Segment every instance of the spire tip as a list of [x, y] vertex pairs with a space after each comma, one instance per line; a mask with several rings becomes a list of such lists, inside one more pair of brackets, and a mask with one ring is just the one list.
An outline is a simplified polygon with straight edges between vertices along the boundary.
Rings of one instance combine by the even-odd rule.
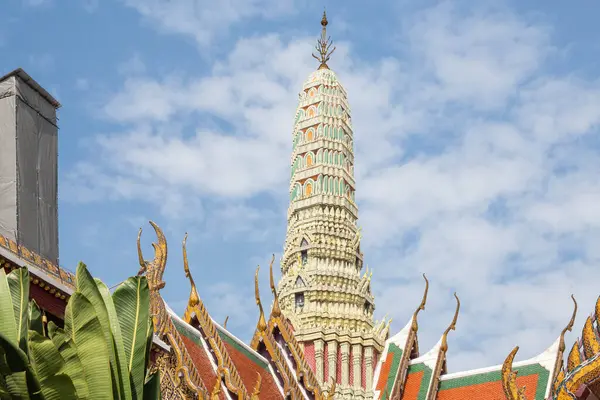
[[319, 69], [328, 69], [327, 62], [330, 58], [331, 54], [335, 51], [335, 47], [331, 48], [332, 44], [331, 40], [327, 36], [326, 27], [328, 24], [327, 15], [326, 17], [326, 12], [324, 9], [323, 16], [321, 22], [322, 28], [321, 37], [317, 41], [316, 49], [318, 54], [313, 53], [312, 56], [320, 62]]

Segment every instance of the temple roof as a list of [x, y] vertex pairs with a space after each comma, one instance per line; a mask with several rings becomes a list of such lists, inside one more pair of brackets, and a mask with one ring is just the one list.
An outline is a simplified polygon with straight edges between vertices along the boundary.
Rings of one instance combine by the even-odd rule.
[[60, 318], [63, 317], [67, 299], [74, 292], [75, 284], [75, 275], [69, 271], [58, 266], [46, 259], [0, 234], [0, 265], [8, 270], [20, 267], [27, 267], [30, 273], [31, 283], [31, 296], [48, 312]]
[[[140, 250], [140, 273], [146, 274], [151, 292], [151, 313], [156, 316], [154, 328], [157, 335], [170, 346], [170, 368], [164, 369], [172, 382], [183, 381], [185, 386], [176, 390], [181, 390], [180, 397], [188, 399], [191, 393], [201, 398], [220, 399], [281, 399], [291, 394], [292, 398], [321, 399], [320, 387], [309, 388], [307, 383], [316, 384], [311, 372], [295, 352], [300, 351], [296, 343], [292, 343], [284, 334], [277, 338], [268, 334], [262, 337], [267, 339], [270, 348], [264, 351], [247, 345], [210, 316], [199, 295], [188, 265], [184, 239], [183, 245], [184, 271], [191, 283], [190, 294], [184, 316], [180, 317], [169, 308], [158, 292], [165, 284], [162, 277], [166, 263], [167, 246], [165, 237], [159, 227], [152, 223], [159, 239], [158, 243], [154, 244], [155, 256], [153, 261], [144, 260]], [[286, 327], [281, 321], [277, 322], [279, 328], [275, 329], [275, 319], [269, 319], [270, 329], [261, 311], [262, 322], [258, 324], [265, 329], [286, 331]], [[292, 348], [292, 356], [288, 356], [284, 347]]]
[[[388, 339], [375, 371], [374, 382], [374, 399], [402, 398], [403, 400], [432, 399], [450, 400], [455, 399], [505, 399], [503, 384], [503, 374], [506, 367], [502, 365], [447, 374], [446, 370], [446, 354], [448, 350], [448, 333], [456, 327], [460, 302], [456, 296], [457, 307], [452, 321], [436, 345], [423, 355], [419, 355], [417, 337], [418, 330], [417, 315], [420, 310], [424, 310], [426, 301], [428, 283], [426, 279], [426, 289], [421, 303], [409, 321], [401, 331]], [[545, 400], [550, 393], [556, 371], [562, 357], [564, 331], [559, 338], [539, 356], [513, 364], [518, 374], [516, 382], [519, 386], [527, 386], [525, 392], [530, 400]]]

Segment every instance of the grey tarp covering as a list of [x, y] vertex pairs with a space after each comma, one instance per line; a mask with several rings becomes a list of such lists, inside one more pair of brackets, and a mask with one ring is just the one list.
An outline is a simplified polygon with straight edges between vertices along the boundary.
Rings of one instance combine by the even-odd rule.
[[[8, 171], [13, 173], [13, 183], [16, 177], [16, 218], [17, 242], [54, 263], [58, 261], [57, 183], [57, 132], [55, 107], [19, 77], [8, 78], [12, 85], [8, 90], [12, 93], [5, 99], [12, 99], [14, 106], [13, 116], [5, 120], [13, 124], [13, 141], [17, 144], [10, 149], [7, 148], [6, 153], [10, 151], [15, 167]], [[11, 130], [2, 130], [2, 141], [8, 141]], [[8, 125], [4, 123], [5, 119], [0, 119], [1, 126]], [[0, 148], [0, 154], [5, 154], [4, 148]], [[6, 173], [2, 170], [0, 176]], [[3, 197], [0, 204], [5, 202]]]
[[10, 77], [6, 80], [0, 82], [0, 234], [12, 240], [17, 240], [17, 214], [16, 149], [16, 99], [14, 95], [15, 77]]

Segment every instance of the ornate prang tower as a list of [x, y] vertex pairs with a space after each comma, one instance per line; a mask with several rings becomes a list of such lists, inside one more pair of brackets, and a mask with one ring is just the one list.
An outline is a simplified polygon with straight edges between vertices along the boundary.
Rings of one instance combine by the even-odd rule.
[[370, 289], [370, 275], [367, 270], [362, 277], [363, 256], [360, 250], [360, 231], [357, 226], [358, 212], [355, 197], [353, 134], [347, 95], [334, 72], [329, 69], [327, 62], [335, 49], [326, 34], [327, 19], [324, 12], [321, 23], [322, 33], [316, 47], [318, 53], [313, 55], [320, 63], [319, 68], [308, 77], [300, 94], [293, 132], [293, 150], [291, 160], [290, 205], [288, 212], [288, 227], [282, 263], [282, 277], [279, 285], [281, 309], [293, 325], [296, 338], [304, 347], [305, 356], [322, 384], [329, 385], [334, 378], [337, 382], [336, 399], [354, 399], [372, 398], [373, 371], [389, 330], [389, 322], [373, 323], [374, 299]]

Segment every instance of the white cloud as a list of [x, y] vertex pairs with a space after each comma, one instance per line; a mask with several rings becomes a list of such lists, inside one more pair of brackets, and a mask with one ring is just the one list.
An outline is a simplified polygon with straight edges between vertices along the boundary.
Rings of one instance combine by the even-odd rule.
[[232, 26], [244, 20], [252, 18], [271, 18], [275, 16], [293, 11], [293, 0], [230, 0], [214, 1], [192, 0], [123, 0], [124, 4], [135, 9], [154, 26], [167, 33], [174, 33], [189, 36], [196, 40], [199, 45], [204, 46], [210, 45], [217, 35], [226, 32]]
[[[378, 311], [395, 317], [394, 329], [402, 326], [419, 302], [421, 290], [420, 272], [426, 272], [432, 283], [428, 306], [420, 324], [421, 351], [434, 344], [451, 319], [453, 307], [452, 291], [459, 292], [463, 306], [456, 333], [451, 334], [450, 370], [500, 363], [515, 344], [521, 345], [521, 357], [533, 356], [549, 346], [569, 319], [571, 305], [568, 295], [575, 292], [583, 314], [593, 309], [600, 256], [596, 244], [600, 239], [600, 215], [595, 206], [600, 199], [598, 149], [593, 143], [600, 117], [600, 90], [598, 83], [571, 76], [554, 76], [545, 69], [557, 51], [551, 44], [548, 27], [533, 24], [505, 9], [481, 8], [467, 15], [447, 2], [415, 15], [403, 34], [407, 39], [401, 57], [372, 61], [360, 60], [348, 44], [340, 43], [331, 63], [349, 92], [356, 134], [358, 194], [365, 237], [363, 250], [373, 268]], [[277, 202], [276, 211], [284, 215], [293, 115], [300, 84], [314, 67], [308, 39], [286, 40], [276, 34], [239, 40], [227, 58], [215, 62], [210, 75], [198, 77], [173, 74], [157, 81], [140, 74], [127, 78], [123, 87], [104, 107], [105, 117], [128, 126], [128, 130], [96, 138], [94, 156], [74, 170], [70, 183], [88, 182], [79, 192], [81, 199], [133, 199], [159, 205], [164, 214], [175, 218], [188, 202], [224, 201], [225, 206], [209, 215], [218, 229], [246, 232], [257, 220], [276, 218], [271, 203], [250, 204], [259, 195]], [[159, 20], [163, 29], [186, 34], [205, 44], [218, 23], [262, 16], [255, 1], [231, 10], [232, 2], [210, 6], [206, 13], [193, 13], [196, 2], [129, 2], [148, 18]], [[226, 12], [212, 22], [216, 7], [225, 7]], [[191, 135], [182, 133], [184, 124], [196, 127]], [[219, 296], [238, 289], [223, 287]], [[237, 298], [222, 298], [224, 304], [234, 303]]]

